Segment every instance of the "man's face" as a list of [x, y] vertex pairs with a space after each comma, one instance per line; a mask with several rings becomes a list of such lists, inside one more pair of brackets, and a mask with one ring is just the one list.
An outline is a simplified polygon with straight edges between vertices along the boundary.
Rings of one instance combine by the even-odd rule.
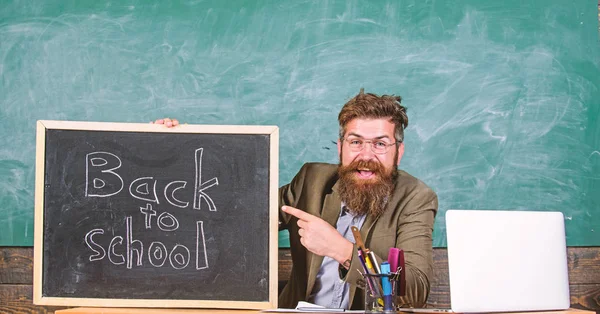
[[397, 174], [397, 167], [403, 154], [404, 144], [395, 145], [394, 125], [386, 119], [354, 119], [347, 124], [344, 139], [338, 142], [338, 150], [340, 157], [340, 165], [338, 169], [340, 197], [355, 214], [367, 214], [373, 216], [378, 216], [383, 212], [394, 187], [394, 179]]
[[[347, 124], [343, 142], [338, 140], [337, 146], [340, 157], [340, 162], [342, 166], [347, 166], [356, 161], [371, 161], [379, 163], [388, 174], [399, 165], [401, 159], [404, 151], [404, 147], [403, 143], [389, 147], [387, 152], [383, 154], [375, 154], [372, 149], [373, 142], [369, 143], [364, 143], [363, 149], [359, 151], [353, 151], [350, 147], [349, 140], [353, 139], [374, 141], [379, 140], [389, 144], [395, 143], [394, 128], [394, 124], [387, 119], [357, 119], [352, 120]], [[356, 179], [366, 180], [373, 179], [376, 174], [366, 169], [362, 169], [356, 172]]]

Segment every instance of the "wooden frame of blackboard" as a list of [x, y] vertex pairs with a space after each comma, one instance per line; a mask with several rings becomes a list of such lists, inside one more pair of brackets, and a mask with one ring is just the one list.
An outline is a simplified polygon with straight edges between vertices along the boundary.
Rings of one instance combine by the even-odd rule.
[[[33, 295], [34, 305], [69, 306], [116, 307], [163, 308], [218, 308], [241, 309], [268, 309], [277, 307], [278, 285], [278, 172], [279, 131], [277, 126], [225, 125], [195, 125], [183, 124], [177, 127], [170, 128], [160, 125], [141, 123], [117, 123], [95, 122], [38, 120], [37, 124], [36, 145], [35, 204], [34, 270]], [[43, 295], [44, 224], [44, 211], [46, 140], [48, 130], [110, 131], [117, 132], [172, 133], [185, 133], [235, 135], [264, 135], [268, 137], [268, 202], [268, 300], [254, 301], [232, 300], [147, 299], [67, 297], [57, 297]]]

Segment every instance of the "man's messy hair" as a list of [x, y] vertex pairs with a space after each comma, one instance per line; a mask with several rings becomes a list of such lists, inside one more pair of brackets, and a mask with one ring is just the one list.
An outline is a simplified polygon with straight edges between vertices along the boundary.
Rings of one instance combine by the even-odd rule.
[[373, 119], [388, 118], [395, 126], [395, 140], [402, 143], [404, 139], [404, 130], [408, 125], [408, 118], [405, 107], [401, 105], [401, 97], [393, 95], [385, 95], [379, 96], [372, 93], [364, 93], [364, 89], [361, 88], [360, 93], [347, 102], [343, 107], [339, 114], [338, 118], [340, 129], [338, 134], [341, 140], [344, 136], [347, 124], [352, 120], [357, 118], [364, 119]]

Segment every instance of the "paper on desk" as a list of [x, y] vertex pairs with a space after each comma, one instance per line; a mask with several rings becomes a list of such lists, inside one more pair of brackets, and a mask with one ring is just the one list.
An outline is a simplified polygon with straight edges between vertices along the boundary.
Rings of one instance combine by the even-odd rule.
[[261, 312], [280, 313], [365, 313], [361, 310], [351, 310], [328, 308], [314, 304], [308, 302], [300, 301], [297, 306], [293, 309], [289, 309], [283, 308], [262, 310]]

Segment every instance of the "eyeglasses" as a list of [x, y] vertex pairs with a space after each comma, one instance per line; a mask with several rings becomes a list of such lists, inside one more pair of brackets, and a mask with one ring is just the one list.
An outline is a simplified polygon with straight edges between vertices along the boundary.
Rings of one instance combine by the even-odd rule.
[[359, 138], [342, 138], [342, 140], [347, 142], [351, 151], [358, 152], [362, 151], [366, 143], [370, 143], [371, 151], [376, 154], [384, 154], [388, 152], [390, 147], [396, 145], [401, 142], [397, 141], [389, 144], [382, 140], [376, 139], [367, 140]]

